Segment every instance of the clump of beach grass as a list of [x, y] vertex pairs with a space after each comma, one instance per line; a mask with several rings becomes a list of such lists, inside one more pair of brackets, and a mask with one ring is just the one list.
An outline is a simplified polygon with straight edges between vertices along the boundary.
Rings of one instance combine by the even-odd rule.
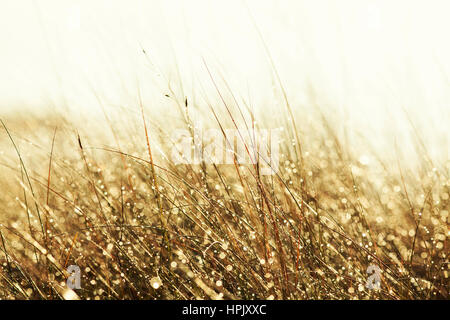
[[[68, 118], [27, 116], [2, 120], [1, 144], [0, 197], [0, 297], [4, 299], [365, 299], [448, 299], [448, 232], [450, 181], [450, 163], [433, 163], [417, 143], [421, 162], [414, 171], [404, 168], [400, 161], [394, 165], [387, 163], [374, 152], [370, 166], [353, 152], [319, 111], [312, 121], [299, 121], [296, 107], [284, 101], [280, 149], [279, 169], [274, 175], [261, 175], [260, 170], [264, 163], [244, 164], [234, 158], [234, 164], [176, 164], [170, 158], [175, 142], [170, 139], [172, 130], [183, 128], [194, 134], [193, 115], [202, 113], [210, 127], [220, 130], [227, 140], [225, 129], [254, 130], [273, 126], [269, 119], [255, 116], [250, 105], [220, 94], [221, 99], [208, 101], [206, 111], [182, 94], [173, 92], [163, 93], [179, 113], [178, 122], [168, 125], [168, 121], [150, 116], [145, 104], [140, 102], [131, 116], [124, 111], [120, 116], [133, 124], [126, 129], [104, 109], [104, 126], [88, 130], [86, 125]], [[79, 266], [81, 273], [81, 289], [70, 290], [66, 285], [69, 265]], [[367, 286], [371, 264], [380, 269], [380, 288], [371, 290]], [[219, 93], [227, 90], [216, 86]]]

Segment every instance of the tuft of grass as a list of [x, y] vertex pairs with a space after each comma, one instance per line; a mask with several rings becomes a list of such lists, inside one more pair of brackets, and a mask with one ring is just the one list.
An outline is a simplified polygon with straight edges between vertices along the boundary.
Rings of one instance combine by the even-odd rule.
[[[164, 119], [147, 118], [144, 103], [139, 104], [142, 129], [125, 130], [104, 111], [112, 137], [100, 129], [89, 132], [78, 122], [65, 119], [40, 119], [32, 117], [23, 122], [12, 119], [2, 121], [4, 132], [0, 137], [1, 151], [0, 237], [1, 241], [0, 296], [5, 299], [404, 299], [448, 299], [448, 232], [450, 181], [450, 164], [434, 165], [424, 153], [423, 164], [415, 171], [406, 171], [399, 160], [395, 170], [381, 158], [370, 166], [361, 162], [334, 130], [323, 114], [311, 123], [301, 122], [301, 131], [297, 129], [295, 107], [288, 105], [291, 128], [284, 130], [280, 150], [280, 171], [271, 176], [261, 176], [262, 159], [252, 165], [242, 164], [235, 155], [233, 165], [205, 164], [174, 164], [168, 156], [174, 146], [169, 137], [177, 125], [163, 125]], [[207, 102], [213, 121], [207, 121], [210, 127], [219, 128], [230, 147], [233, 143], [225, 128], [257, 130], [271, 123], [266, 119], [257, 119], [248, 105], [243, 106], [235, 97], [229, 103], [214, 82], [220, 98], [216, 103]], [[190, 116], [201, 107], [172, 91], [170, 95], [184, 120], [179, 127], [188, 128], [193, 136], [195, 128]], [[77, 265], [81, 268], [82, 288], [74, 292], [66, 286], [68, 265]], [[381, 269], [381, 289], [369, 290], [366, 286], [369, 276], [367, 269], [372, 264]], [[253, 142], [244, 147], [249, 154], [254, 147]], [[129, 116], [134, 125], [139, 120]]]

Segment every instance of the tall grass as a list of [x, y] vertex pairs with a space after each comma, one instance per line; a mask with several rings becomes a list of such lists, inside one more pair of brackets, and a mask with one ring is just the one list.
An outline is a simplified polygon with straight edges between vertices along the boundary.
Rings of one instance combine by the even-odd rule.
[[[0, 297], [6, 299], [371, 299], [448, 299], [448, 225], [450, 184], [449, 163], [433, 163], [418, 140], [417, 151], [422, 162], [412, 171], [402, 164], [405, 160], [399, 156], [397, 163], [386, 163], [383, 156], [374, 151], [370, 165], [360, 159], [345, 140], [337, 134], [327, 115], [311, 102], [311, 110], [316, 110], [311, 121], [304, 121], [294, 105], [283, 111], [282, 123], [272, 123], [269, 118], [255, 115], [251, 102], [237, 99], [228, 87], [216, 84], [218, 99], [207, 98], [207, 112], [181, 92], [170, 91], [167, 95], [182, 121], [170, 123], [164, 118], [153, 118], [143, 101], [135, 108], [136, 115], [121, 111], [121, 120], [114, 120], [108, 108], [104, 108], [105, 124], [90, 132], [86, 123], [50, 115], [3, 119], [0, 137], [1, 153], [0, 235], [1, 241]], [[239, 163], [237, 156], [232, 165], [206, 164], [176, 164], [169, 158], [175, 142], [170, 139], [173, 129], [186, 128], [193, 136], [196, 125], [192, 119], [198, 113], [209, 127], [220, 129], [227, 141], [226, 128], [251, 131], [280, 124], [283, 130], [280, 146], [280, 171], [271, 176], [260, 175], [261, 163], [249, 165]], [[81, 267], [82, 289], [72, 291], [66, 285], [68, 265]], [[381, 289], [369, 290], [366, 286], [370, 264], [381, 268]], [[129, 130], [120, 125], [130, 121]]]

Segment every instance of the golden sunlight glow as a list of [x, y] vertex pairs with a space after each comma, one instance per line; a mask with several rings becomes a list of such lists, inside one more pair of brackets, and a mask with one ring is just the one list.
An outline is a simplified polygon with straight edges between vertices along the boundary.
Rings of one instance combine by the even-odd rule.
[[[450, 149], [450, 40], [450, 0], [0, 0], [0, 251], [0, 299], [23, 300], [184, 300], [185, 308], [164, 306], [162, 310], [168, 319], [208, 314], [214, 318], [215, 307], [196, 307], [192, 300], [288, 300], [364, 300], [449, 299]], [[229, 304], [220, 313], [235, 316], [254, 304]], [[267, 308], [267, 317], [280, 318], [271, 308]]]
[[[265, 110], [268, 99], [272, 98], [273, 77], [263, 42], [267, 45], [293, 106], [308, 104], [308, 88], [313, 87], [323, 106], [336, 112], [336, 118], [363, 134], [380, 137], [401, 136], [410, 125], [406, 123], [405, 110], [411, 116], [424, 139], [437, 147], [433, 152], [444, 152], [449, 149], [439, 146], [449, 145], [447, 125], [450, 119], [449, 102], [450, 44], [447, 40], [450, 22], [447, 18], [450, 4], [447, 0], [418, 1], [414, 0], [325, 0], [311, 1], [233, 0], [229, 1], [183, 0], [154, 1], [134, 0], [95, 1], [47, 0], [3, 1], [0, 13], [0, 42], [2, 46], [0, 61], [0, 109], [2, 113], [18, 108], [54, 105], [57, 111], [63, 109], [62, 105], [84, 113], [99, 111], [96, 95], [103, 97], [112, 106], [133, 104], [132, 97], [139, 87], [146, 101], [160, 99], [160, 89], [155, 87], [150, 78], [161, 71], [171, 80], [180, 77], [194, 95], [199, 83], [208, 88], [209, 82], [202, 59], [224, 74], [235, 92], [246, 97], [251, 96], [258, 110]], [[149, 67], [149, 57], [157, 69]], [[448, 153], [438, 155], [448, 157]]]

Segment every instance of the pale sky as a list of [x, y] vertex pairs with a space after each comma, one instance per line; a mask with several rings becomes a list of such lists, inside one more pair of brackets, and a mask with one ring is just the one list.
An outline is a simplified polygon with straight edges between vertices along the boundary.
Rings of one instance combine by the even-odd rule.
[[[343, 113], [348, 121], [381, 128], [402, 113], [401, 108], [405, 108], [433, 130], [442, 143], [448, 143], [450, 63], [449, 18], [450, 4], [448, 0], [268, 0], [74, 0], [0, 0], [0, 114], [21, 106], [36, 107], [53, 102], [58, 107], [63, 97], [73, 109], [88, 113], [96, 108], [92, 90], [106, 99], [111, 105], [130, 104], [139, 82], [146, 100], [162, 94], [152, 79], [160, 70], [171, 80], [177, 79], [175, 60], [179, 65], [181, 76], [187, 88], [208, 82], [202, 59], [224, 74], [235, 90], [245, 96], [249, 91], [257, 103], [269, 102], [273, 79], [261, 42], [249, 17], [251, 13], [270, 50], [293, 104], [304, 102], [305, 83], [311, 82], [325, 104]], [[150, 69], [141, 49], [142, 45], [159, 70]]]

